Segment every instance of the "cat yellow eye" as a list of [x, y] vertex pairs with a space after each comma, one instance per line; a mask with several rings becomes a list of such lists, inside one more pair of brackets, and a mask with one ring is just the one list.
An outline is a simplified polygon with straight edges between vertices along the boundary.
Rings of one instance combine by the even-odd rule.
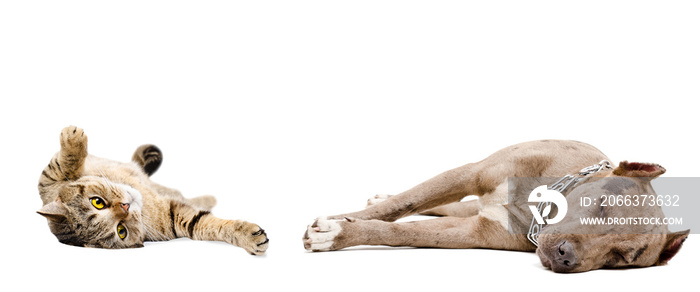
[[103, 209], [105, 206], [105, 201], [98, 197], [94, 197], [90, 199], [90, 200], [93, 206], [98, 209]]
[[126, 227], [125, 227], [121, 224], [120, 223], [117, 227], [117, 235], [118, 235], [120, 239], [124, 239], [127, 235], [127, 231]]

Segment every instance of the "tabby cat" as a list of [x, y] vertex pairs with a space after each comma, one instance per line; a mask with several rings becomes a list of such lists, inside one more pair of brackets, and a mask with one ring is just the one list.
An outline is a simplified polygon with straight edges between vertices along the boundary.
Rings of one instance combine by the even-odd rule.
[[268, 247], [268, 236], [258, 225], [238, 220], [222, 220], [209, 213], [217, 201], [211, 196], [203, 196], [190, 199], [184, 198], [179, 191], [156, 184], [148, 178], [158, 169], [162, 161], [162, 152], [155, 145], [143, 145], [136, 150], [130, 163], [117, 162], [89, 155], [87, 151], [87, 138], [82, 129], [71, 126], [63, 129], [60, 136], [61, 148], [41, 174], [38, 187], [44, 206], [37, 212], [46, 217], [51, 231], [61, 243], [78, 246], [108, 248], [129, 248], [142, 247], [144, 241], [160, 241], [183, 237], [200, 240], [223, 241], [241, 247], [252, 255], [263, 255]]

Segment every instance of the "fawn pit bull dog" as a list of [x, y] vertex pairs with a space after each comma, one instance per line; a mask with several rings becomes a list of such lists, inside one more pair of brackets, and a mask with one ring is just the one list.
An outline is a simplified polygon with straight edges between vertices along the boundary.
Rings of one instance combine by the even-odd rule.
[[[670, 232], [667, 226], [632, 226], [625, 230], [606, 225], [582, 226], [569, 216], [559, 223], [542, 228], [536, 245], [529, 241], [526, 232], [513, 232], [514, 229], [527, 230], [531, 222], [522, 215], [530, 212], [526, 207], [510, 206], [507, 194], [515, 192], [519, 198], [526, 198], [537, 185], [543, 183], [537, 178], [558, 178], [579, 172], [583, 168], [608, 159], [602, 152], [590, 145], [575, 141], [543, 140], [523, 143], [504, 148], [479, 162], [468, 164], [445, 172], [395, 196], [377, 196], [369, 200], [367, 208], [357, 212], [317, 218], [307, 229], [303, 237], [304, 247], [311, 251], [331, 251], [359, 245], [375, 245], [450, 248], [485, 248], [536, 252], [544, 266], [555, 272], [580, 272], [603, 268], [644, 267], [666, 264], [679, 250], [690, 231]], [[661, 165], [646, 163], [630, 163], [623, 161], [619, 166], [601, 170], [574, 187], [564, 192], [570, 213], [578, 215], [608, 216], [648, 214], [662, 217], [661, 207], [627, 208], [611, 206], [597, 208], [581, 208], [577, 202], [583, 196], [614, 192], [618, 194], [655, 194], [650, 181], [666, 171]], [[398, 219], [417, 213], [443, 217], [427, 220], [395, 223]], [[530, 183], [509, 183], [509, 178], [529, 178]], [[478, 200], [460, 201], [468, 195], [477, 195]]]

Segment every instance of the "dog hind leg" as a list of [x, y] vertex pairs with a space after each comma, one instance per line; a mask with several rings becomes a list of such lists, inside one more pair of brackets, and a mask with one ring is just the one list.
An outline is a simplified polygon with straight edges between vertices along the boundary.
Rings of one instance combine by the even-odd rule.
[[451, 203], [458, 202], [469, 194], [478, 193], [473, 182], [474, 177], [473, 173], [474, 167], [472, 163], [467, 165], [451, 170], [445, 172], [422, 183], [398, 195], [391, 196], [379, 203], [370, 206], [363, 210], [356, 212], [332, 216], [327, 217], [330, 219], [341, 219], [347, 217], [366, 220], [374, 219], [391, 222], [404, 217], [431, 209], [435, 207]]
[[[463, 201], [445, 204], [425, 211], [420, 212], [419, 215], [444, 217], [447, 216], [461, 217], [465, 218], [473, 216], [478, 214], [479, 210], [479, 204], [477, 200], [467, 200]], [[383, 195], [376, 195], [368, 200], [367, 207], [378, 204], [386, 200], [393, 195]]]
[[420, 215], [433, 216], [445, 217], [449, 216], [454, 217], [459, 217], [466, 218], [474, 216], [479, 213], [479, 204], [478, 200], [468, 200], [448, 204], [436, 207], [423, 212], [419, 213]]

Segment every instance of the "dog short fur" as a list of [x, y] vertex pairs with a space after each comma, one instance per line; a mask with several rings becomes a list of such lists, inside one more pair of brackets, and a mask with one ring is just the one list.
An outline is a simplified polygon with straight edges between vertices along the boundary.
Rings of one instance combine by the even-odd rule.
[[[371, 199], [368, 207], [360, 211], [338, 215], [320, 217], [308, 227], [303, 237], [304, 247], [311, 251], [331, 251], [359, 245], [378, 245], [447, 248], [483, 248], [537, 252], [544, 266], [556, 272], [581, 272], [600, 268], [641, 267], [665, 264], [676, 254], [689, 232], [670, 233], [667, 228], [658, 234], [596, 234], [578, 235], [574, 229], [549, 235], [546, 228], [540, 236], [539, 248], [532, 244], [524, 233], [511, 233], [508, 229], [509, 219], [508, 194], [509, 190], [508, 179], [513, 177], [548, 178], [558, 178], [577, 173], [583, 168], [610, 159], [596, 148], [583, 142], [556, 140], [540, 140], [513, 145], [496, 152], [481, 161], [465, 165], [442, 173], [400, 194], [393, 196], [377, 196]], [[612, 170], [600, 171], [594, 177], [619, 177], [622, 181], [646, 176], [650, 179], [634, 183], [634, 187], [650, 191], [649, 181], [666, 171], [660, 165], [624, 162]], [[443, 217], [427, 220], [396, 223], [397, 219], [418, 213]], [[589, 187], [596, 187], [595, 178], [583, 184]], [[460, 201], [470, 195], [476, 196], [478, 200]], [[576, 192], [571, 190], [566, 199]], [[518, 224], [530, 225], [529, 221]]]

